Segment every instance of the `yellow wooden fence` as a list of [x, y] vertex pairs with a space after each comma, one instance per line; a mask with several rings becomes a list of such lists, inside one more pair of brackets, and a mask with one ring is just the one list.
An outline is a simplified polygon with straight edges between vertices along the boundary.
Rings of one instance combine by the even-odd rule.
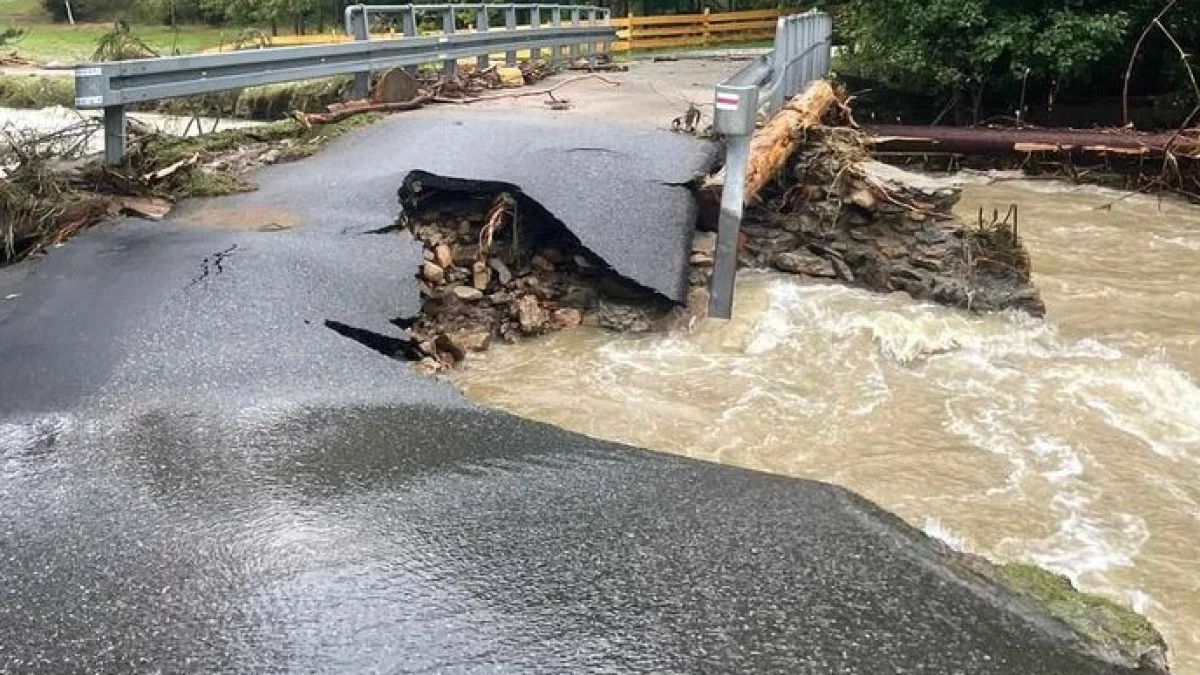
[[[771, 9], [736, 12], [689, 14], [645, 16], [630, 15], [611, 20], [619, 36], [612, 46], [612, 52], [654, 49], [704, 47], [726, 43], [772, 40], [774, 35], [776, 20], [788, 10]], [[269, 38], [271, 46], [289, 46], [343, 42], [350, 40], [346, 35], [338, 33], [297, 36], [281, 36]]]
[[618, 33], [618, 41], [613, 43], [613, 51], [630, 51], [652, 49], [702, 47], [725, 43], [769, 40], [773, 39], [777, 19], [787, 10], [770, 9], [738, 12], [712, 13], [707, 10], [701, 14], [642, 16], [629, 15], [623, 18], [614, 18], [612, 22]]

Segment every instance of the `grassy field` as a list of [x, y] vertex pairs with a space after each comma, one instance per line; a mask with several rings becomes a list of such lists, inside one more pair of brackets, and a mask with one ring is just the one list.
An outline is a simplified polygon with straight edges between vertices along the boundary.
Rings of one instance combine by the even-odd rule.
[[[44, 63], [54, 61], [65, 63], [88, 60], [96, 49], [97, 40], [113, 27], [108, 23], [83, 23], [73, 26], [51, 22], [37, 0], [0, 0], [0, 27], [11, 26], [27, 30], [28, 34], [14, 44], [0, 48], [3, 52], [15, 50], [19, 55]], [[185, 26], [174, 32], [167, 26], [142, 26], [133, 26], [134, 34], [160, 54], [191, 53], [219, 46], [224, 39], [235, 37], [239, 30], [230, 28], [220, 29], [202, 26]]]
[[[42, 63], [54, 61], [65, 63], [89, 60], [96, 48], [98, 39], [112, 29], [109, 24], [82, 24], [72, 27], [63, 24], [18, 24], [29, 32], [13, 46], [19, 55]], [[176, 32], [167, 27], [155, 26], [135, 26], [132, 33], [161, 55], [192, 53], [219, 46], [223, 39], [235, 37], [237, 31], [216, 29], [205, 27], [182, 27]]]

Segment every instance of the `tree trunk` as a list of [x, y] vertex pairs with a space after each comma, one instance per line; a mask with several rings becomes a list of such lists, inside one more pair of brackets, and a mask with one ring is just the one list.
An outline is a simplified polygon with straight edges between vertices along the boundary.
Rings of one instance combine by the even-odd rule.
[[823, 80], [815, 80], [804, 91], [794, 97], [754, 135], [751, 142], [746, 184], [746, 203], [754, 201], [759, 193], [784, 166], [793, 153], [801, 146], [801, 132], [820, 124], [822, 119], [838, 100], [830, 82]]
[[875, 150], [890, 152], [925, 153], [943, 153], [984, 156], [1015, 155], [1032, 152], [1047, 152], [1068, 153], [1073, 156], [1094, 156], [1111, 155], [1161, 157], [1168, 148], [1176, 156], [1200, 159], [1200, 143], [1194, 135], [1177, 135], [1173, 132], [1148, 134], [1114, 130], [1110, 131], [1061, 129], [1055, 130], [1028, 130], [985, 128], [965, 128], [898, 125], [864, 125], [863, 129], [869, 134]]
[[[751, 141], [744, 198], [746, 205], [754, 202], [760, 192], [783, 168], [792, 154], [799, 150], [802, 144], [799, 137], [804, 130], [817, 126], [837, 101], [836, 94], [828, 81], [818, 80], [809, 84], [805, 90], [791, 99], [765, 126], [756, 132]], [[705, 182], [697, 192], [700, 214], [699, 228], [703, 230], [717, 229], [724, 176], [723, 171]]]

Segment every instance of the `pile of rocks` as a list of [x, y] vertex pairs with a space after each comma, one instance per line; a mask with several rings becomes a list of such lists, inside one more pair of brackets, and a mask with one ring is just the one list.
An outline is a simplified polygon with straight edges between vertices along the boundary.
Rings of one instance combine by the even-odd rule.
[[512, 342], [584, 324], [625, 332], [644, 332], [663, 328], [677, 313], [671, 303], [617, 275], [563, 227], [522, 196], [509, 192], [445, 192], [431, 195], [427, 190], [404, 214], [405, 227], [424, 247], [424, 260], [419, 273], [423, 307], [410, 331], [425, 370], [435, 371], [458, 364], [474, 352], [486, 351], [495, 340]]
[[762, 201], [747, 211], [740, 261], [744, 266], [767, 267], [812, 278], [834, 280], [882, 292], [903, 291], [914, 297], [975, 311], [1017, 309], [1041, 316], [1045, 307], [1031, 279], [1030, 260], [1018, 237], [1014, 208], [1004, 220], [996, 217], [969, 227], [951, 215], [961, 190], [872, 174], [870, 163], [856, 162], [851, 168], [833, 144], [817, 142], [791, 160], [788, 177], [764, 191]]

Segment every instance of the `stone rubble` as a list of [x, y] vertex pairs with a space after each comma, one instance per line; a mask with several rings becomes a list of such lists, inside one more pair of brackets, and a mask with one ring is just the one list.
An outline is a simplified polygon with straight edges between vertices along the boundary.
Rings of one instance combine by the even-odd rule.
[[512, 342], [586, 324], [626, 332], [665, 330], [690, 323], [695, 318], [666, 300], [622, 278], [580, 244], [573, 235], [534, 206], [503, 192], [446, 192], [408, 200], [420, 205], [407, 208], [401, 220], [407, 231], [426, 248], [420, 272], [422, 309], [411, 329], [411, 339], [423, 356], [419, 367], [432, 373], [452, 366], [488, 349], [499, 340]]

